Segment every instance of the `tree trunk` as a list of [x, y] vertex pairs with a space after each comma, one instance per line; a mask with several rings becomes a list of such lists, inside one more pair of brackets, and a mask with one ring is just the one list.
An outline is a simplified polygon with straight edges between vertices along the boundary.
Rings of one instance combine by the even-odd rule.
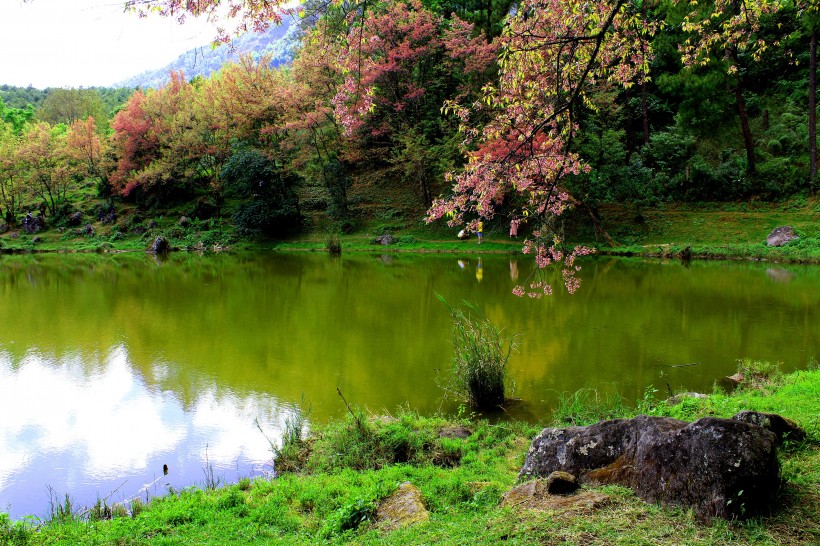
[[[742, 134], [747, 157], [747, 173], [751, 175], [756, 175], [756, 162], [753, 139], [749, 125], [745, 100], [743, 96], [743, 81], [742, 76], [738, 74], [735, 89], [735, 93], [739, 117], [740, 117]], [[736, 68], [739, 67], [739, 62], [737, 50], [735, 49], [731, 51], [731, 58]]]
[[648, 104], [647, 97], [647, 83], [645, 78], [642, 83], [642, 112], [643, 134], [643, 141], [645, 147], [649, 144], [649, 138], [650, 134], [649, 129]]
[[809, 138], [810, 166], [810, 183], [811, 191], [814, 192], [815, 188], [817, 169], [816, 163], [817, 157], [816, 124], [816, 96], [817, 44], [817, 32], [816, 25], [812, 25], [810, 49], [809, 91], [809, 122], [808, 126]]
[[[643, 133], [644, 146], [649, 145], [649, 124], [647, 98], [647, 78], [643, 76], [642, 83], [642, 111]], [[646, 2], [642, 2], [642, 19], [647, 22], [647, 13]], [[642, 55], [645, 55], [645, 41], [641, 40], [641, 45]]]
[[739, 80], [735, 90], [737, 102], [738, 111], [741, 121], [741, 126], [747, 158], [747, 170], [750, 175], [756, 175], [756, 162], [753, 139], [749, 125], [745, 102], [742, 92], [742, 87]]
[[571, 196], [570, 196], [569, 200], [574, 206], [583, 207], [589, 215], [596, 233], [600, 236], [612, 247], [618, 246], [618, 243], [612, 239], [612, 238], [603, 227], [594, 209], [584, 202], [578, 200]]

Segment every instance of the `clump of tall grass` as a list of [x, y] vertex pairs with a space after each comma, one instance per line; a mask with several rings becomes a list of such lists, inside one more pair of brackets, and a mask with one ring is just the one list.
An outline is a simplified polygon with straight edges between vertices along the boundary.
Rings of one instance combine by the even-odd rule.
[[735, 380], [740, 388], [753, 389], [759, 390], [776, 385], [783, 375], [779, 363], [772, 364], [766, 361], [757, 361], [747, 358], [738, 361], [737, 373], [731, 379]]
[[439, 299], [449, 308], [453, 322], [453, 331], [452, 344], [454, 352], [452, 370], [452, 380], [444, 387], [467, 399], [470, 406], [476, 409], [485, 409], [498, 407], [504, 403], [508, 381], [507, 361], [516, 344], [516, 336], [505, 336], [502, 329], [495, 324], [481, 312], [475, 304], [464, 301], [464, 309], [451, 307], [440, 294]]
[[370, 416], [360, 408], [354, 407], [345, 419], [324, 425], [311, 446], [310, 458], [306, 463], [305, 470], [309, 473], [334, 472], [344, 468], [356, 470], [377, 470], [393, 464], [402, 464], [414, 466], [434, 465], [441, 467], [452, 467], [458, 465], [463, 454], [464, 440], [446, 438], [439, 436], [439, 430], [445, 423], [444, 419], [429, 418], [423, 419], [414, 413], [402, 410], [397, 416]]
[[342, 251], [342, 247], [339, 235], [337, 234], [329, 234], [326, 243], [326, 249], [329, 254], [334, 255], [340, 255]]
[[67, 492], [62, 499], [51, 486], [48, 486], [49, 498], [49, 514], [47, 520], [48, 523], [56, 523], [65, 524], [80, 520], [81, 517], [75, 507], [73, 501]]
[[275, 471], [279, 473], [284, 472], [297, 472], [301, 470], [309, 456], [309, 447], [306, 440], [308, 417], [310, 410], [304, 411], [298, 406], [284, 419], [284, 429], [279, 445], [271, 443], [274, 459]]
[[87, 517], [89, 521], [100, 521], [113, 519], [119, 517], [126, 517], [128, 512], [124, 505], [117, 503], [109, 504], [107, 498], [102, 499], [98, 498], [94, 505], [87, 510]]

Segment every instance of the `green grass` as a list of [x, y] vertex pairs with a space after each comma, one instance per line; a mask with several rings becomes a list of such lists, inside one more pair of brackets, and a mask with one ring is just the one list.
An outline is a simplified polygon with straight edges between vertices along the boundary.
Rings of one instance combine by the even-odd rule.
[[[783, 203], [716, 203], [672, 205], [643, 211], [644, 222], [635, 222], [633, 212], [621, 206], [611, 205], [602, 207], [600, 212], [603, 225], [618, 244], [614, 249], [597, 240], [585, 217], [576, 214], [568, 216], [567, 237], [569, 241], [587, 244], [606, 254], [666, 257], [676, 257], [689, 246], [693, 258], [752, 259], [788, 262], [820, 262], [820, 232], [817, 227], [820, 220], [820, 201], [795, 198]], [[797, 229], [800, 239], [782, 247], [767, 247], [764, 241], [773, 228], [789, 224]]]
[[[636, 223], [632, 209], [617, 205], [605, 205], [600, 208], [601, 222], [619, 245], [612, 247], [597, 239], [586, 215], [579, 212], [569, 213], [564, 217], [564, 229], [568, 243], [589, 245], [604, 254], [664, 257], [677, 257], [688, 247], [695, 258], [746, 259], [812, 263], [820, 263], [820, 203], [817, 199], [795, 198], [784, 203], [709, 203], [668, 205], [643, 211], [644, 221]], [[145, 249], [157, 235], [164, 235], [175, 248], [211, 250], [215, 248], [274, 249], [285, 251], [328, 251], [328, 230], [335, 233], [339, 226], [319, 215], [309, 218], [307, 231], [285, 240], [251, 240], [238, 236], [227, 217], [220, 220], [193, 220], [186, 226], [180, 226], [178, 221], [185, 211], [180, 210], [138, 215], [132, 206], [122, 206], [116, 224], [106, 225], [93, 220], [94, 236], [75, 234], [75, 228], [66, 227], [60, 232], [53, 226], [43, 233], [31, 236], [16, 228], [18, 238], [12, 238], [12, 232], [0, 234], [0, 252], [49, 252], [140, 251]], [[518, 240], [508, 238], [509, 225], [502, 219], [485, 222], [484, 242], [479, 246], [475, 238], [461, 241], [456, 238], [457, 229], [447, 227], [443, 221], [427, 225], [421, 219], [423, 211], [389, 209], [366, 217], [363, 213], [353, 224], [353, 232], [339, 235], [338, 242], [343, 252], [484, 253], [520, 253], [526, 233], [522, 231]], [[781, 225], [793, 225], [801, 236], [799, 240], [778, 249], [765, 246], [765, 238], [772, 229]], [[390, 245], [373, 244], [374, 237], [390, 232], [397, 240]], [[146, 227], [152, 219], [156, 225], [142, 234], [133, 232], [136, 227]], [[87, 220], [94, 219], [89, 208]]]
[[[788, 445], [779, 453], [786, 482], [772, 515], [745, 521], [715, 521], [708, 525], [700, 523], [690, 511], [665, 509], [642, 501], [626, 488], [613, 486], [598, 489], [610, 498], [605, 507], [568, 512], [519, 511], [499, 505], [503, 493], [513, 486], [536, 427], [520, 423], [458, 422], [472, 431], [468, 438], [441, 438], [438, 430], [452, 424], [440, 417], [422, 417], [403, 410], [395, 416], [376, 417], [354, 412], [348, 418], [312, 430], [306, 462], [300, 473], [285, 473], [275, 479], [246, 480], [210, 491], [199, 487], [176, 491], [131, 508], [131, 517], [120, 510], [97, 510], [99, 517], [59, 518], [36, 527], [0, 516], [0, 544], [500, 544], [701, 544], [705, 545], [820, 544], [820, 369], [811, 369], [782, 375], [765, 363], [743, 361], [739, 368], [751, 378], [731, 394], [717, 391], [705, 399], [690, 398], [675, 406], [656, 400], [652, 389], [631, 408], [620, 399], [600, 397], [593, 390], [566, 396], [565, 410], [543, 424], [566, 424], [567, 414], [580, 421], [604, 417], [629, 416], [642, 412], [692, 420], [705, 415], [728, 417], [743, 409], [774, 412], [793, 419], [809, 433], [807, 442]], [[376, 504], [407, 480], [421, 489], [431, 520], [394, 531], [386, 531], [372, 521]]]

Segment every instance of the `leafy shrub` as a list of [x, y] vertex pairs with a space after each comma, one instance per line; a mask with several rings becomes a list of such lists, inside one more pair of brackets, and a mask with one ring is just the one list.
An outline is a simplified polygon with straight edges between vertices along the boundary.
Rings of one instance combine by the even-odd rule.
[[339, 236], [336, 234], [329, 234], [326, 244], [326, 250], [332, 255], [337, 255], [341, 254], [342, 250], [341, 242]]
[[283, 235], [296, 229], [301, 223], [301, 215], [297, 196], [295, 190], [298, 180], [295, 176], [287, 172], [274, 161], [256, 150], [246, 148], [235, 152], [223, 167], [221, 175], [228, 189], [244, 200], [236, 206], [233, 219], [238, 231], [245, 235]]

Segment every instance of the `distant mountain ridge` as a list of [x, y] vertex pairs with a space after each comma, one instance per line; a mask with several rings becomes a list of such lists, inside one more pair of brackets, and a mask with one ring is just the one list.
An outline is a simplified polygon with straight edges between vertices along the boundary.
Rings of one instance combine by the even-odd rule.
[[264, 32], [258, 33], [249, 32], [233, 40], [232, 47], [225, 44], [214, 49], [208, 45], [189, 50], [164, 67], [154, 70], [150, 70], [114, 84], [113, 87], [121, 87], [134, 88], [139, 87], [156, 89], [168, 82], [170, 71], [183, 71], [185, 78], [189, 80], [197, 76], [207, 77], [218, 71], [227, 63], [237, 61], [242, 55], [249, 54], [256, 60], [265, 55], [271, 55], [271, 66], [278, 66], [290, 62], [296, 45], [300, 25], [288, 19], [284, 19], [280, 25], [272, 26]]

